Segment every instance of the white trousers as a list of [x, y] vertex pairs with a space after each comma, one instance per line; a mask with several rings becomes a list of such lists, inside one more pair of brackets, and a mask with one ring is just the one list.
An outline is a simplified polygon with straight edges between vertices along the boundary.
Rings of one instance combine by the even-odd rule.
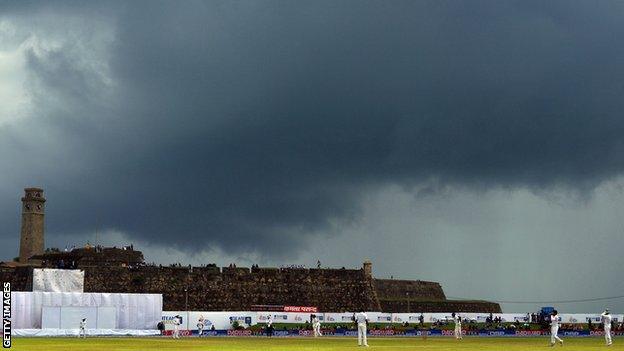
[[203, 328], [198, 328], [198, 336], [201, 337], [203, 333]]
[[366, 323], [358, 323], [358, 345], [361, 346], [368, 346], [367, 341], [367, 328]]
[[314, 324], [313, 327], [314, 335], [315, 337], [322, 336], [320, 329], [320, 323], [316, 324]]
[[607, 344], [608, 345], [612, 344], [611, 332], [611, 328], [609, 327], [605, 327], [604, 330], [605, 336], [605, 340]]
[[82, 337], [86, 338], [86, 329], [84, 328], [80, 328], [79, 333], [79, 338]]
[[559, 327], [558, 326], [556, 327], [551, 327], [551, 344], [555, 344], [556, 341], [562, 342], [562, 339], [559, 338], [557, 334], [558, 334]]
[[179, 338], [179, 328], [176, 324], [174, 327], [173, 338]]
[[455, 327], [454, 331], [454, 335], [456, 339], [461, 339], [462, 337], [462, 335], [461, 324], [456, 324]]

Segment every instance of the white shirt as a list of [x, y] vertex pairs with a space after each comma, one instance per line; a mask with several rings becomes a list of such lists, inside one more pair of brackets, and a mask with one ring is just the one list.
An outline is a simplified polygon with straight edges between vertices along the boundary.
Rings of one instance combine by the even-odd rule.
[[361, 313], [356, 314], [356, 321], [358, 324], [365, 323], [366, 323], [367, 319], [368, 319], [366, 314], [363, 312], [359, 312]]
[[267, 326], [270, 326], [268, 327], [272, 326], [272, 317], [271, 319], [270, 315], [267, 321]]
[[557, 314], [556, 316], [551, 316], [551, 328], [559, 327], [559, 324], [560, 318]]
[[606, 314], [604, 313], [602, 314], [601, 315], [602, 321], [604, 325], [605, 328], [611, 328], [612, 317], [610, 314]]
[[181, 323], [180, 319], [176, 317], [173, 320], [173, 324], [176, 326], [180, 325]]
[[455, 315], [457, 316], [453, 317], [453, 319], [455, 323], [455, 324], [460, 325], [461, 325], [461, 320], [459, 316], [460, 315]]
[[80, 324], [80, 329], [85, 329], [86, 327], [86, 321], [81, 321]]
[[312, 322], [314, 323], [312, 324], [319, 324], [320, 322], [318, 318], [319, 317], [314, 317]]

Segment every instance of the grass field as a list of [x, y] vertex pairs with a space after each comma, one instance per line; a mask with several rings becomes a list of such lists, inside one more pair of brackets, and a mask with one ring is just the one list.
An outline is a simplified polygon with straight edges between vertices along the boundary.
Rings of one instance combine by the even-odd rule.
[[[357, 347], [357, 341], [353, 338], [340, 337], [336, 338], [259, 338], [184, 338], [180, 340], [175, 340], [168, 338], [154, 337], [150, 338], [93, 338], [84, 340], [73, 338], [13, 338], [13, 350], [68, 351], [81, 350], [108, 351], [189, 350], [282, 351], [299, 350], [317, 351], [346, 350], [362, 350], [366, 348]], [[401, 350], [437, 350], [441, 351], [452, 350], [515, 350], [519, 351], [552, 349], [548, 346], [549, 339], [545, 337], [537, 338], [473, 338], [467, 337], [460, 341], [449, 338], [429, 338], [425, 340], [418, 338], [369, 338], [370, 347], [365, 350], [382, 350], [386, 351]], [[571, 338], [565, 339], [564, 347], [555, 347], [567, 350], [624, 350], [624, 339], [614, 338], [614, 345], [608, 348], [604, 344], [604, 338]]]

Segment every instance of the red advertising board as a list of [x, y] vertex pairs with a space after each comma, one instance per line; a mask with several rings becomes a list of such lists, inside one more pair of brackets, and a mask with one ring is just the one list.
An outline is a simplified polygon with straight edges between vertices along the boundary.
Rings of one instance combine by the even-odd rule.
[[289, 312], [308, 313], [315, 313], [319, 312], [317, 307], [305, 306], [284, 306], [284, 312]]

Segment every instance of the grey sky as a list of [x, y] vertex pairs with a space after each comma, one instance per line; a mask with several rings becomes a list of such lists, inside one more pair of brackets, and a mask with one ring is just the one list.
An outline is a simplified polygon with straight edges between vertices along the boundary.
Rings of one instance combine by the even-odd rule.
[[[3, 2], [0, 6], [0, 157], [3, 168], [0, 185], [0, 256], [13, 257], [17, 253], [21, 188], [42, 185], [48, 198], [47, 237], [49, 246], [92, 241], [97, 227], [105, 242], [127, 241], [144, 247], [150, 261], [223, 262], [237, 260], [265, 264], [326, 262], [334, 265], [357, 266], [365, 257], [374, 259], [376, 275], [440, 280], [448, 295], [513, 300], [554, 300], [621, 295], [622, 236], [623, 104], [624, 50], [618, 39], [624, 34], [622, 2], [430, 1], [190, 2], [113, 2], [97, 5], [74, 2]], [[594, 311], [606, 303], [624, 311], [624, 300], [562, 307], [578, 311]], [[507, 310], [523, 310], [525, 306], [505, 305]]]

